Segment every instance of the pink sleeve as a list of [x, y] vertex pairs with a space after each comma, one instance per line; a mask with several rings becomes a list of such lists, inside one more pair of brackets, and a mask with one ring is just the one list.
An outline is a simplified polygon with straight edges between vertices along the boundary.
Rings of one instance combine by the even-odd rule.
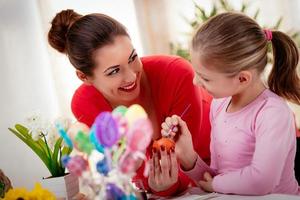
[[205, 172], [209, 172], [212, 176], [215, 176], [217, 171], [211, 168], [198, 156], [197, 159], [196, 163], [193, 169], [189, 170], [190, 171], [185, 171], [182, 169], [181, 169], [185, 174], [196, 182], [203, 180], [203, 175]]
[[[182, 168], [181, 170], [188, 176], [192, 179], [197, 182], [201, 180], [203, 180], [203, 175], [205, 172], [209, 172], [212, 176], [215, 176], [217, 174], [216, 167], [216, 159], [215, 155], [214, 144], [213, 139], [211, 139], [210, 144], [211, 160], [210, 167], [201, 159], [199, 155], [198, 155], [196, 163], [193, 169], [192, 169], [188, 171], [184, 171]], [[213, 99], [211, 105], [209, 116], [210, 122], [212, 125], [214, 118], [214, 117], [220, 104], [218, 100]], [[212, 138], [215, 136], [211, 135]]]
[[[211, 159], [210, 168], [212, 168], [215, 172], [217, 168], [216, 161], [216, 156], [215, 150], [214, 146], [215, 148], [214, 140], [215, 142], [214, 137], [215, 137], [213, 133], [213, 131], [211, 131], [211, 138], [210, 145]], [[210, 117], [210, 124], [213, 125], [214, 123], [214, 119], [217, 113], [218, 107], [221, 106], [217, 103], [217, 99], [216, 101], [214, 98], [211, 104]], [[213, 129], [213, 126], [212, 127]]]
[[279, 183], [283, 169], [290, 151], [294, 144], [295, 140], [295, 124], [293, 116], [291, 112], [286, 105], [277, 101], [276, 104], [267, 105], [257, 114], [255, 123], [254, 132], [256, 140], [254, 153], [252, 161], [250, 165], [237, 170], [215, 176], [213, 180], [213, 187], [216, 192], [225, 193], [229, 193], [249, 195], [262, 195], [270, 193]]

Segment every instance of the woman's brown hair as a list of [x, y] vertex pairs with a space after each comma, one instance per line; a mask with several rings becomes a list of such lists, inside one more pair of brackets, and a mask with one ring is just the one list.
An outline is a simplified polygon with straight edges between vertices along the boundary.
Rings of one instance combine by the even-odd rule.
[[59, 52], [64, 53], [68, 56], [70, 61], [75, 68], [81, 71], [85, 74], [89, 76], [93, 76], [93, 69], [95, 68], [95, 64], [93, 60], [93, 53], [98, 49], [106, 45], [114, 42], [114, 38], [120, 35], [129, 36], [124, 26], [120, 23], [114, 19], [106, 15], [102, 14], [91, 14], [83, 16], [79, 14], [72, 10], [68, 9], [69, 10], [64, 10], [56, 14], [51, 23], [52, 25], [49, 31], [48, 36], [48, 40], [49, 44]]
[[[202, 63], [208, 63], [221, 72], [229, 74], [234, 74], [244, 70], [256, 68], [259, 73], [263, 72], [267, 63], [268, 40], [263, 29], [251, 18], [239, 13], [227, 12], [218, 15], [210, 19], [198, 29], [192, 41], [192, 49], [197, 52]], [[298, 48], [291, 38], [285, 34], [279, 31], [273, 31], [271, 40], [273, 52], [273, 67], [268, 79], [268, 83], [270, 90], [282, 97], [295, 103], [300, 104], [300, 81], [297, 72], [297, 66], [299, 57]]]

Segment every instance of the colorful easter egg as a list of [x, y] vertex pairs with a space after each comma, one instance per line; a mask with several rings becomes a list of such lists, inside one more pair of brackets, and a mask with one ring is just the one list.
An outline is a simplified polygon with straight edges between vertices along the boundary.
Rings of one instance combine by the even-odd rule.
[[90, 154], [93, 149], [95, 148], [94, 144], [90, 141], [89, 136], [84, 133], [81, 131], [79, 131], [76, 136], [75, 139], [75, 140], [77, 143], [78, 149], [85, 153]]
[[122, 115], [120, 116], [125, 116], [125, 114], [127, 111], [128, 110], [127, 107], [121, 105], [121, 106], [116, 107], [112, 112], [112, 115], [115, 116]]
[[81, 176], [82, 172], [86, 170], [87, 170], [88, 166], [88, 161], [81, 156], [77, 155], [75, 156], [70, 158], [67, 163], [66, 166], [70, 173], [72, 173], [78, 176]]
[[134, 158], [132, 153], [128, 153], [130, 152], [128, 151], [124, 153], [121, 158], [119, 164], [119, 168], [121, 172], [126, 173], [131, 173], [135, 171], [136, 159]]
[[128, 147], [129, 147], [131, 151], [141, 151], [145, 150], [151, 141], [153, 132], [152, 125], [151, 127], [151, 122], [146, 118], [142, 118], [137, 120], [136, 120], [132, 127], [128, 132], [127, 136], [128, 140]]
[[107, 160], [108, 159], [104, 158], [103, 159], [97, 162], [96, 167], [96, 168], [99, 173], [105, 175], [106, 177], [109, 171], [110, 171], [109, 166], [107, 162]]
[[106, 199], [109, 200], [122, 200], [126, 198], [126, 196], [124, 192], [118, 187], [114, 184], [112, 183], [108, 183], [106, 186]]
[[110, 112], [101, 112], [97, 117], [93, 125], [94, 127], [95, 125], [95, 134], [97, 139], [100, 143], [102, 146], [110, 148], [111, 147], [118, 141], [120, 135], [118, 130], [118, 126], [115, 120]]
[[69, 128], [67, 132], [67, 133], [73, 142], [74, 140], [75, 142], [75, 138], [78, 132], [81, 131], [87, 134], [88, 134], [90, 130], [88, 126], [85, 124], [80, 122], [76, 122], [72, 124]]
[[170, 150], [175, 148], [175, 143], [172, 139], [163, 137], [161, 138], [160, 139], [153, 142], [152, 148], [155, 149], [157, 150], [155, 151], [160, 151], [162, 146], [164, 146], [165, 150], [169, 152]]
[[139, 104], [135, 104], [131, 106], [130, 106], [125, 114], [125, 117], [127, 120], [130, 128], [132, 126], [137, 119], [146, 118], [147, 118], [147, 115], [145, 111], [142, 106], [138, 105]]

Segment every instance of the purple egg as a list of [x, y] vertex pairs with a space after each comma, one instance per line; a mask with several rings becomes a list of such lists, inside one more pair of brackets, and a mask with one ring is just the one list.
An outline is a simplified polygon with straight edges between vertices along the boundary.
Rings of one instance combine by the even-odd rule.
[[118, 187], [114, 184], [112, 183], [108, 183], [106, 186], [106, 199], [109, 200], [123, 200], [126, 196], [124, 192]]
[[99, 143], [105, 147], [111, 148], [119, 139], [120, 134], [119, 133], [117, 123], [110, 112], [101, 112], [97, 117], [94, 123], [95, 128], [96, 130], [95, 131], [96, 137]]

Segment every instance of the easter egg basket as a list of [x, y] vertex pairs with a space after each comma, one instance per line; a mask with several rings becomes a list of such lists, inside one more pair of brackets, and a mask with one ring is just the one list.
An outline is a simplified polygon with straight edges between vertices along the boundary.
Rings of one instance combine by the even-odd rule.
[[[90, 130], [85, 124], [79, 123], [75, 124], [73, 128], [71, 127], [67, 133], [56, 124], [60, 134], [64, 139], [66, 144], [75, 149], [73, 156], [66, 156], [62, 158], [63, 165], [68, 169], [70, 173], [77, 175], [81, 180], [83, 187], [87, 187], [89, 192], [88, 199], [139, 199], [134, 187], [131, 182], [136, 170], [143, 161], [146, 161], [145, 152], [148, 145], [150, 144], [153, 132], [151, 123], [142, 107], [135, 104], [127, 108], [123, 106], [119, 106], [111, 112], [103, 112], [98, 115]], [[144, 176], [147, 176], [148, 172], [147, 162], [145, 166]]]

